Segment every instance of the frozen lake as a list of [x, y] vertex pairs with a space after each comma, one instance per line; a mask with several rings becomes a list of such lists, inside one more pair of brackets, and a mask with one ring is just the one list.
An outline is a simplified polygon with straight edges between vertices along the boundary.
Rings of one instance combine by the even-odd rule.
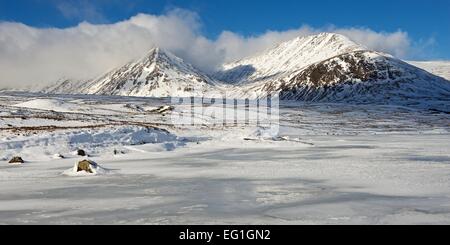
[[[275, 140], [258, 137], [253, 127], [211, 127], [185, 128], [171, 125], [170, 116], [151, 112], [156, 108], [171, 103], [166, 99], [128, 98], [124, 97], [66, 96], [43, 97], [38, 95], [5, 93], [0, 95], [0, 158], [4, 158], [0, 166], [0, 223], [5, 224], [450, 224], [450, 115], [433, 111], [390, 106], [282, 103], [280, 110], [280, 135], [292, 140]], [[91, 154], [91, 159], [111, 171], [105, 175], [81, 177], [70, 177], [61, 174], [82, 159], [70, 153], [80, 146]], [[21, 155], [27, 162], [18, 166], [8, 165], [7, 160], [15, 155]], [[144, 132], [140, 128], [151, 126], [165, 130]], [[64, 155], [66, 159], [53, 159], [56, 153]], [[118, 149], [122, 154], [112, 154], [113, 149]], [[137, 140], [146, 140], [144, 144], [136, 144]]]

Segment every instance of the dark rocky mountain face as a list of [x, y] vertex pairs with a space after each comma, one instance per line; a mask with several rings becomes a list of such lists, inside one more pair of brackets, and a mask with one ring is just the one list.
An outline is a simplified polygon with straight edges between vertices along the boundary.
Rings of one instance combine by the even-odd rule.
[[[275, 90], [279, 91], [281, 99], [308, 101], [349, 102], [370, 102], [385, 103], [395, 101], [405, 101], [415, 99], [422, 101], [439, 99], [443, 101], [447, 100], [450, 101], [450, 82], [435, 76], [399, 60], [376, 52], [368, 51], [356, 51], [349, 53], [340, 55], [327, 60], [310, 65], [288, 80], [281, 82], [279, 86]], [[275, 87], [267, 87], [268, 90], [273, 90]]]

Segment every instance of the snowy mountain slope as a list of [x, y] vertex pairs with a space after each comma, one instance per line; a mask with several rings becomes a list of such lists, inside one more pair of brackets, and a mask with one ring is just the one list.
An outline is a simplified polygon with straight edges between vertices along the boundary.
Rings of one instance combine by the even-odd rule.
[[252, 57], [228, 64], [224, 65], [224, 70], [217, 73], [215, 77], [219, 80], [234, 84], [239, 83], [262, 81], [269, 81], [285, 77], [298, 70], [312, 64], [332, 57], [341, 54], [359, 50], [365, 50], [366, 48], [355, 43], [343, 35], [332, 33], [321, 33], [321, 34], [304, 37], [299, 37], [281, 44], [274, 48]]
[[217, 77], [228, 82], [234, 82], [236, 86], [231, 90], [234, 97], [260, 98], [269, 96], [278, 96], [284, 100], [338, 102], [414, 104], [430, 104], [430, 100], [441, 109], [450, 112], [450, 82], [444, 79], [384, 53], [371, 51], [353, 42], [341, 35], [329, 33], [323, 33], [318, 35], [295, 39], [280, 45], [273, 49], [254, 57], [226, 65], [227, 70], [217, 74]]
[[316, 35], [293, 39], [258, 55], [225, 65], [225, 70], [217, 73], [211, 78], [174, 55], [157, 48], [152, 50], [143, 58], [135, 62], [129, 63], [98, 78], [83, 82], [72, 82], [67, 80], [52, 88], [51, 92], [153, 97], [215, 97], [226, 90], [227, 97], [256, 99], [269, 96], [278, 96], [282, 99], [288, 100], [365, 103], [428, 104], [432, 101], [437, 101], [439, 108], [449, 112], [450, 82], [391, 56], [383, 53], [371, 51], [341, 35], [332, 33], [323, 33]]
[[406, 101], [414, 99], [425, 102], [430, 100], [441, 99], [447, 101], [447, 106], [450, 106], [450, 83], [443, 79], [426, 72], [392, 57], [388, 57], [376, 52], [366, 51], [359, 51], [341, 55], [325, 61], [314, 64], [293, 77], [281, 90], [280, 96], [285, 99], [290, 99], [314, 101], [350, 101], [369, 102]]
[[369, 51], [356, 51], [337, 56], [311, 65], [300, 71], [287, 80], [277, 80], [269, 82], [255, 84], [247, 86], [244, 96], [263, 97], [270, 95], [274, 96], [278, 95], [283, 100], [289, 100], [331, 102], [381, 103], [382, 104], [424, 105], [445, 111], [450, 112], [450, 82], [399, 60], [377, 52]]
[[89, 82], [92, 82], [92, 80], [86, 80], [88, 81], [80, 80], [76, 80], [65, 78], [63, 78], [52, 84], [41, 89], [41, 92], [45, 93], [54, 94], [73, 94], [80, 93], [81, 89], [82, 91], [84, 86], [85, 88]]
[[412, 65], [416, 66], [429, 72], [433, 74], [444, 78], [450, 81], [450, 61], [406, 61]]
[[206, 75], [201, 72], [174, 55], [159, 48], [154, 48], [144, 57], [134, 62], [131, 62], [109, 72], [99, 78], [82, 82], [74, 82], [67, 80], [46, 90], [52, 93], [71, 93], [111, 95], [160, 97], [179, 96], [179, 97], [197, 95], [213, 90], [214, 81]]

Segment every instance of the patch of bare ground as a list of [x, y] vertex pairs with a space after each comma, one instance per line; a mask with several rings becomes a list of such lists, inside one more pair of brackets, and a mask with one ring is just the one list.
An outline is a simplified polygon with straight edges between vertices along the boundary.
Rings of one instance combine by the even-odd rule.
[[73, 126], [58, 126], [54, 125], [36, 126], [25, 126], [13, 127], [15, 126], [7, 127], [0, 127], [0, 131], [9, 131], [13, 133], [35, 133], [43, 131], [50, 132], [60, 130], [65, 130], [88, 129], [92, 129], [108, 127], [121, 126], [137, 126], [159, 130], [169, 132], [165, 129], [161, 128], [161, 126], [173, 126], [168, 124], [158, 124], [138, 122], [133, 122], [117, 121], [115, 122], [107, 123], [91, 125]]

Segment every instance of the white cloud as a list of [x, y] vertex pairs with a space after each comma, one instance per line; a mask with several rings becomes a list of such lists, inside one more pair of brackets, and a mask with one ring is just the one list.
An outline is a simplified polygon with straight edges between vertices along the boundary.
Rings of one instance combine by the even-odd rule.
[[405, 57], [409, 54], [411, 46], [411, 41], [406, 32], [400, 31], [395, 32], [391, 33], [382, 33], [375, 32], [369, 29], [361, 29], [351, 28], [349, 29], [335, 29], [334, 31], [349, 37], [355, 41], [355, 42], [363, 44], [367, 47], [371, 49], [388, 53], [398, 57]]
[[53, 82], [62, 77], [84, 79], [93, 77], [133, 59], [140, 57], [153, 47], [158, 46], [174, 53], [202, 69], [210, 71], [223, 63], [238, 59], [272, 47], [278, 43], [299, 36], [303, 36], [324, 31], [334, 31], [347, 35], [352, 39], [370, 48], [403, 57], [409, 54], [411, 47], [411, 41], [406, 33], [401, 31], [390, 33], [378, 33], [368, 29], [356, 28], [341, 29], [332, 27], [320, 29], [316, 29], [306, 26], [297, 29], [282, 31], [269, 31], [258, 36], [242, 36], [225, 30], [216, 40], [211, 40], [202, 35], [200, 18], [193, 12], [177, 9], [162, 15], [156, 15], [140, 14], [129, 19], [118, 23], [97, 25], [84, 22], [75, 27], [63, 29], [51, 28], [36, 28], [17, 23], [6, 22], [0, 23], [0, 87], [16, 87], [20, 85], [28, 86], [32, 84]]

